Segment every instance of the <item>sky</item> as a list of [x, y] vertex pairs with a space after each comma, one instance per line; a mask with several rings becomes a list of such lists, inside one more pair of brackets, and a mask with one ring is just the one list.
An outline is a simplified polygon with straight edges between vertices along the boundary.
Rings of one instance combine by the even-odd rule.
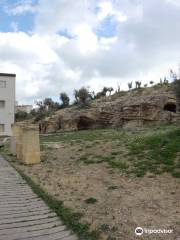
[[161, 77], [168, 76], [170, 67], [176, 69], [180, 61], [180, 0], [62, 0], [0, 0], [0, 72], [12, 73], [16, 73], [16, 97], [19, 103], [32, 104], [36, 101], [48, 97], [58, 98], [60, 92], [66, 92], [73, 97], [73, 91], [83, 86], [88, 87], [96, 92], [101, 90], [105, 86], [117, 89], [119, 84], [125, 91], [128, 82], [139, 80], [144, 84], [150, 81], [158, 82]]

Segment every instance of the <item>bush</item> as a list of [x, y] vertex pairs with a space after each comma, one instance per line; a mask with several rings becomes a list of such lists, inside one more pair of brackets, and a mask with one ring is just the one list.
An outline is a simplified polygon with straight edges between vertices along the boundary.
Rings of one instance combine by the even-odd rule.
[[28, 118], [28, 113], [24, 111], [18, 111], [15, 115], [15, 120], [16, 122], [20, 121], [24, 121], [25, 120]]
[[91, 198], [86, 199], [85, 202], [88, 204], [95, 204], [97, 201], [97, 199], [91, 197]]

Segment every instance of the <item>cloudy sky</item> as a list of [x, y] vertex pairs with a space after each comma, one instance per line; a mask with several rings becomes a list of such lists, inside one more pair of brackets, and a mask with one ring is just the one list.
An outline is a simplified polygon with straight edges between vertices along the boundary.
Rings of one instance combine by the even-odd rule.
[[34, 100], [46, 97], [53, 97], [58, 96], [60, 92], [64, 91], [71, 95], [74, 89], [83, 86], [88, 86], [96, 91], [100, 90], [104, 86], [112, 86], [116, 89], [118, 84], [125, 90], [129, 81], [141, 80], [145, 83], [151, 80], [156, 81], [168, 74], [169, 68], [177, 66], [180, 61], [180, 0], [50, 0], [0, 0], [0, 72], [17, 73], [17, 79], [16, 90], [17, 100], [21, 103], [34, 103]]

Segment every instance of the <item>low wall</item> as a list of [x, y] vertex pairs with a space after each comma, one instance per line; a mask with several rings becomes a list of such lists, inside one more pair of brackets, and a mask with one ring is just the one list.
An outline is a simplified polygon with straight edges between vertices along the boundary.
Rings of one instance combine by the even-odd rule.
[[16, 156], [20, 160], [24, 163], [27, 164], [35, 164], [40, 162], [40, 147], [39, 134], [39, 130], [38, 126], [32, 125], [27, 125], [29, 126], [19, 123], [18, 124], [14, 124], [12, 127], [12, 132], [13, 134], [11, 138], [11, 153]]

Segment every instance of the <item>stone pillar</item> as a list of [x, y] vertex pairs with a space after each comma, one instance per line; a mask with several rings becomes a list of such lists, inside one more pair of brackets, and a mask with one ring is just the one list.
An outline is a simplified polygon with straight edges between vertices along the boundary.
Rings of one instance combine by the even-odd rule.
[[15, 132], [16, 136], [15, 137], [16, 141], [15, 139], [16, 143], [16, 154], [18, 159], [21, 160], [22, 160], [22, 144], [23, 146], [22, 141], [22, 133], [23, 135], [22, 130], [22, 126], [19, 124], [15, 126]]
[[10, 144], [10, 150], [11, 154], [15, 156], [17, 153], [16, 145], [17, 139], [16, 141], [17, 135], [17, 127], [14, 123], [11, 127], [12, 131], [12, 134]]
[[32, 125], [30, 126], [23, 126], [22, 129], [22, 158], [21, 158], [25, 164], [35, 164], [40, 162], [40, 149], [39, 134], [39, 130], [38, 126]]

